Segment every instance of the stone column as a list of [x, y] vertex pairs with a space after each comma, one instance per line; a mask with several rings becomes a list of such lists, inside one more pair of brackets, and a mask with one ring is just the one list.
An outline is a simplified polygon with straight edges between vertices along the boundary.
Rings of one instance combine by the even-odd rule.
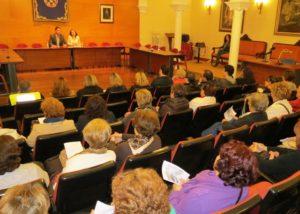
[[236, 73], [238, 61], [239, 48], [240, 44], [241, 31], [242, 27], [243, 15], [244, 11], [247, 10], [250, 5], [250, 0], [230, 0], [230, 2], [226, 2], [226, 3], [230, 8], [230, 9], [234, 11], [233, 18], [231, 34], [230, 52], [229, 55], [229, 64], [233, 66], [234, 66], [235, 70], [234, 77], [236, 76]]
[[185, 8], [188, 4], [187, 0], [173, 0], [171, 5], [175, 11], [175, 25], [174, 44], [174, 48], [176, 48], [179, 50], [181, 50], [181, 46], [182, 28], [182, 14]]

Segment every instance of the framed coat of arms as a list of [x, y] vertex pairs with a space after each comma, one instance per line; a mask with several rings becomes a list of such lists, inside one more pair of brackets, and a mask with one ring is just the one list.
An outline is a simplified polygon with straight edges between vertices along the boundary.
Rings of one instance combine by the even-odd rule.
[[68, 0], [33, 0], [33, 20], [36, 21], [50, 21], [67, 22], [68, 20]]

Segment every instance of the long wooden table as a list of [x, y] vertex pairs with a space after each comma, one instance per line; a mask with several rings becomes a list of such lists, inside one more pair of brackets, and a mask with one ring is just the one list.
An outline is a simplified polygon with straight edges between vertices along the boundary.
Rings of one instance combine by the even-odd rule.
[[283, 64], [279, 64], [278, 65], [277, 60], [270, 60], [266, 62], [261, 59], [253, 59], [251, 60], [247, 60], [248, 66], [253, 72], [255, 78], [258, 83], [262, 83], [262, 85], [267, 78], [267, 77], [271, 75], [278, 76], [282, 76], [284, 71], [289, 70], [295, 70], [300, 69], [300, 64], [292, 65]]
[[2, 64], [4, 72], [5, 77], [8, 81], [9, 82], [10, 92], [17, 92], [18, 85], [16, 73], [16, 64], [24, 61], [14, 50], [10, 49], [0, 49], [0, 64]]
[[173, 58], [179, 57], [182, 55], [168, 51], [154, 50], [148, 49], [143, 47], [137, 48], [130, 47], [130, 66], [142, 69], [147, 72], [152, 73], [154, 73], [158, 74], [160, 67], [165, 64], [172, 68], [173, 60]]
[[80, 67], [99, 67], [114, 66], [121, 65], [121, 51], [124, 47], [76, 47], [72, 48], [31, 48], [13, 49], [24, 59], [24, 63], [17, 64], [17, 71], [39, 70], [52, 69], [74, 69]]

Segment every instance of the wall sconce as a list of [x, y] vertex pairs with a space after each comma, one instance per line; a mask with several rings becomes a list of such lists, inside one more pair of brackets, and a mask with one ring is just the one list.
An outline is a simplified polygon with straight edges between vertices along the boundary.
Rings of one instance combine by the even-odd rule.
[[259, 11], [259, 13], [260, 15], [264, 4], [268, 2], [268, 0], [255, 0], [256, 5]]
[[208, 11], [209, 15], [211, 14], [211, 10], [212, 6], [213, 6], [217, 3], [216, 2], [215, 0], [205, 0], [204, 5]]

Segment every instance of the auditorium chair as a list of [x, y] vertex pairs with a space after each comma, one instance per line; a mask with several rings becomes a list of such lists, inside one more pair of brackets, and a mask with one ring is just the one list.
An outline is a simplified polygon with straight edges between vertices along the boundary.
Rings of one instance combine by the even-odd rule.
[[42, 48], [44, 46], [40, 43], [34, 43], [30, 46], [33, 48]]
[[161, 168], [162, 170], [162, 164], [164, 160], [169, 161], [170, 161], [171, 157], [172, 146], [168, 146], [161, 148], [150, 153], [145, 154], [133, 155], [128, 156], [126, 160], [123, 162], [122, 166], [119, 171], [121, 173], [125, 170], [137, 168], [141, 167], [146, 168], [151, 168], [155, 170], [162, 178]]
[[196, 91], [189, 92], [185, 95], [186, 99], [188, 99], [190, 101], [195, 98], [198, 97], [200, 97], [200, 94], [198, 90]]
[[163, 146], [174, 145], [178, 142], [182, 140], [185, 140], [189, 135], [189, 131], [193, 116], [193, 112], [192, 108], [187, 110], [176, 113], [170, 113], [168, 112], [163, 118], [161, 124], [161, 128], [158, 134], [160, 136], [162, 143]]
[[97, 43], [93, 42], [88, 42], [87, 47], [97, 47], [98, 46]]
[[0, 49], [8, 49], [10, 47], [6, 44], [0, 43]]
[[47, 159], [54, 156], [59, 154], [62, 149], [63, 151], [64, 147], [64, 143], [69, 142], [77, 141], [81, 141], [82, 139], [81, 134], [76, 130], [71, 130], [73, 131], [68, 131], [59, 133], [44, 135], [38, 136], [34, 147], [34, 156], [33, 156], [35, 161], [39, 161], [43, 162]]
[[186, 171], [192, 176], [189, 177], [193, 177], [207, 166], [207, 160], [212, 151], [214, 147], [214, 136], [210, 135], [206, 136], [178, 142], [172, 151], [171, 162], [172, 162]]
[[191, 130], [191, 134], [193, 137], [197, 137], [201, 136], [202, 131], [208, 128], [216, 122], [218, 122], [220, 117], [219, 118], [219, 114], [220, 104], [218, 103], [214, 104], [205, 106], [198, 107], [195, 112], [193, 118]]
[[136, 99], [132, 99], [134, 100], [131, 100], [131, 102], [128, 108], [128, 112], [132, 112], [133, 111], [138, 107]]
[[106, 96], [106, 101], [107, 103], [111, 103], [115, 102], [124, 101], [124, 100], [128, 102], [130, 101], [131, 92], [126, 90], [127, 91], [123, 90], [125, 91], [112, 92], [108, 93], [107, 98]]
[[3, 118], [8, 117], [12, 117], [14, 114], [14, 107], [13, 107], [9, 104], [1, 104], [0, 107], [0, 117]]
[[42, 100], [34, 100], [36, 101], [21, 102], [16, 104], [14, 110], [14, 115], [17, 120], [21, 121], [24, 115], [27, 114], [32, 114], [41, 113], [40, 105], [41, 105]]
[[238, 99], [241, 98], [242, 90], [242, 86], [232, 86], [234, 87], [229, 87], [224, 89], [223, 96], [223, 98], [225, 101], [228, 100]]
[[297, 112], [282, 116], [279, 121], [279, 127], [277, 131], [277, 138], [278, 140], [283, 139], [289, 137], [295, 136], [295, 134], [293, 130], [295, 124], [296, 124], [300, 117], [300, 112]]
[[116, 132], [120, 133], [124, 133], [124, 125], [122, 121], [116, 121], [118, 122], [110, 123], [110, 124], [112, 131], [112, 133]]
[[270, 213], [298, 213], [296, 209], [292, 212], [289, 209], [297, 207], [299, 212], [299, 208], [300, 186], [300, 170], [289, 177], [279, 182], [272, 185], [264, 198], [263, 198], [260, 209], [260, 214]]
[[5, 117], [7, 118], [2, 118], [2, 123], [4, 128], [8, 128], [18, 130], [18, 127], [17, 122], [15, 118], [16, 117]]
[[70, 109], [66, 109], [65, 114], [65, 118], [68, 119], [72, 120], [76, 123], [77, 122], [80, 115], [84, 114], [85, 108], [72, 108]]
[[151, 44], [147, 44], [146, 43], [145, 48], [150, 49], [151, 49]]
[[16, 48], [28, 48], [28, 45], [25, 43], [18, 43], [16, 46]]
[[253, 123], [250, 128], [250, 134], [249, 132], [250, 138], [250, 142], [257, 142], [265, 144], [267, 146], [277, 146], [279, 143], [279, 141], [277, 141], [276, 131], [278, 128], [278, 124], [279, 122], [277, 118], [274, 118], [266, 121], [258, 122]]
[[154, 50], [159, 50], [159, 46], [157, 45], [153, 45], [151, 48]]
[[170, 95], [171, 90], [171, 86], [157, 86], [159, 87], [155, 87], [153, 94], [153, 97], [155, 97], [157, 101], [159, 100], [160, 96], [165, 95]]
[[179, 66], [184, 66], [183, 70], [184, 69], [185, 71], [189, 71], [188, 70], [186, 59], [186, 56], [180, 51], [177, 50], [179, 49], [174, 48], [169, 51], [173, 52], [175, 54], [179, 54], [175, 57], [174, 58], [173, 65], [178, 67], [176, 68], [179, 69]]
[[128, 102], [126, 100], [122, 100], [124, 101], [121, 101], [110, 103], [107, 104], [107, 110], [112, 111], [114, 114], [116, 118], [120, 118], [124, 116], [124, 115], [128, 110]]
[[116, 170], [115, 162], [111, 161], [94, 167], [72, 172], [66, 173], [62, 173], [58, 176], [55, 190], [53, 193], [53, 201], [55, 213], [67, 214], [72, 213], [76, 211], [80, 213], [83, 212], [88, 213], [94, 208], [97, 201], [98, 200], [105, 203], [111, 203], [111, 182]]
[[36, 114], [25, 114], [22, 119], [21, 127], [21, 131], [22, 135], [27, 137], [30, 134], [32, 125], [32, 121], [37, 120], [39, 118], [44, 117], [44, 114], [42, 113], [38, 113]]
[[253, 93], [257, 91], [258, 84], [256, 83], [252, 83], [254, 84], [247, 84], [243, 85], [242, 89], [242, 93], [245, 94]]
[[221, 103], [225, 101], [223, 95], [224, 89], [220, 88], [219, 87], [216, 91], [215, 95], [216, 99], [217, 102]]
[[164, 51], [166, 51], [166, 47], [165, 46], [161, 46], [160, 48], [159, 46], [159, 50]]
[[78, 97], [76, 96], [70, 96], [66, 97], [62, 97], [58, 98], [57, 99], [62, 102], [65, 108], [76, 108], [78, 105]]
[[232, 105], [234, 110], [237, 114], [236, 115], [237, 117], [241, 115], [242, 115], [245, 105], [245, 99], [243, 98], [239, 98], [241, 99], [232, 100], [228, 100], [223, 102], [220, 107], [220, 118], [218, 119], [222, 120], [224, 118], [224, 114]]
[[170, 98], [170, 95], [164, 95], [160, 96], [160, 97], [157, 101], [155, 106], [159, 106], [163, 103], [168, 99]]
[[79, 98], [79, 102], [78, 107], [84, 107], [89, 98], [95, 95], [98, 95], [103, 97], [103, 100], [105, 95], [104, 93], [97, 93], [95, 94], [86, 94]]
[[104, 47], [110, 47], [112, 45], [110, 43], [106, 42], [102, 42], [101, 46]]

